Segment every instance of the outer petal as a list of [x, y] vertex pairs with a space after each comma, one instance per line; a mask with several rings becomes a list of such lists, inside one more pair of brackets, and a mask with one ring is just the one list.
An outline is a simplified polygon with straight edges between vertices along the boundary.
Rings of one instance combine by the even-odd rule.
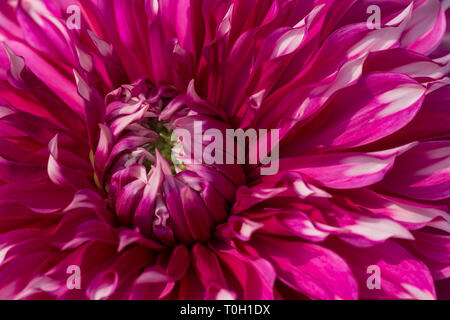
[[261, 237], [255, 237], [252, 243], [257, 249], [260, 254], [267, 259], [274, 265], [278, 278], [287, 285], [313, 299], [357, 299], [358, 295], [357, 284], [350, 269], [343, 259], [331, 251], [318, 245], [296, 242], [287, 241], [272, 237]]
[[[318, 155], [306, 156], [295, 158], [286, 158], [280, 160], [280, 172], [288, 171], [301, 173], [307, 176], [322, 186], [338, 189], [354, 189], [374, 184], [382, 180], [386, 173], [392, 168], [395, 159], [397, 155], [411, 147], [410, 145], [399, 148], [377, 153], [366, 153], [368, 154], [354, 152], [340, 153], [333, 153]], [[253, 174], [257, 173], [256, 170]]]
[[386, 177], [380, 185], [391, 192], [415, 199], [426, 200], [440, 200], [450, 197], [450, 142], [444, 141], [437, 141], [435, 142], [425, 142], [421, 143], [398, 158], [392, 171]]
[[[436, 298], [433, 280], [429, 270], [420, 260], [412, 255], [400, 245], [392, 241], [388, 241], [383, 244], [378, 245], [371, 248], [357, 249], [353, 247], [347, 246], [340, 242], [336, 242], [328, 246], [342, 256], [347, 261], [359, 282], [360, 294], [361, 298], [402, 299], [432, 299]], [[369, 290], [367, 284], [367, 280], [371, 274], [366, 272], [369, 266], [379, 266], [381, 273], [381, 290]]]
[[378, 140], [395, 132], [409, 123], [419, 111], [424, 98], [426, 89], [418, 83], [405, 75], [390, 73], [374, 73], [362, 79], [358, 84], [340, 91], [311, 124], [298, 133], [302, 137], [302, 141], [288, 144], [286, 148], [290, 153], [313, 149], [329, 149], [357, 147]]

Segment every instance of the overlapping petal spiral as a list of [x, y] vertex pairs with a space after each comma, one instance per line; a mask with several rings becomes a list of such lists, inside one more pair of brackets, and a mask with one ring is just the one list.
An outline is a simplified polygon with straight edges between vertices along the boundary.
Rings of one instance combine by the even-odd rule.
[[[0, 229], [0, 299], [425, 299], [450, 298], [450, 60], [448, 1], [432, 0], [375, 1], [381, 12], [380, 28], [369, 28], [367, 9], [373, 1], [359, 0], [13, 0], [0, 3]], [[278, 173], [271, 175], [260, 174], [264, 164], [185, 164], [183, 150], [171, 135], [178, 127], [192, 132], [194, 121], [201, 121], [205, 129], [276, 129], [280, 132]], [[369, 266], [378, 266], [382, 281], [381, 288], [373, 290], [367, 284]], [[82, 286], [74, 288], [67, 284], [69, 266], [79, 266]], [[69, 12], [80, 13], [80, 27], [74, 29]]]

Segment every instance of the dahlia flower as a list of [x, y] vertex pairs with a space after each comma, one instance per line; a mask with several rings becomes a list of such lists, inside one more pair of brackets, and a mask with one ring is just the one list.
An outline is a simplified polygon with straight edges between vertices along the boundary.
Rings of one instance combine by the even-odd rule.
[[[450, 48], [447, 29], [449, 1], [435, 0], [2, 0], [0, 4], [0, 277], [0, 299], [425, 299], [450, 298], [450, 184]], [[171, 138], [177, 128], [193, 133], [196, 121], [203, 123], [201, 134], [209, 129], [278, 130], [280, 143], [264, 142], [279, 168], [272, 174], [262, 174], [269, 164], [260, 158], [256, 163], [186, 162], [188, 140]], [[253, 156], [263, 137], [244, 143], [244, 161]], [[379, 26], [369, 24], [373, 4], [380, 10]], [[211, 141], [203, 140], [200, 147], [207, 147]], [[280, 150], [275, 160], [273, 148]]]

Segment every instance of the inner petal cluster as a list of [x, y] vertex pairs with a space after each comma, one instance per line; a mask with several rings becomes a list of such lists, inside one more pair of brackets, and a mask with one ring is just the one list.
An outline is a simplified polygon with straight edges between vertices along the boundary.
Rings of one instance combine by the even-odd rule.
[[[130, 85], [124, 85], [106, 96], [106, 125], [101, 125], [101, 133], [95, 157], [96, 179], [108, 194], [111, 208], [115, 213], [119, 225], [136, 228], [144, 235], [171, 247], [179, 243], [191, 244], [195, 242], [207, 241], [215, 227], [227, 220], [229, 206], [233, 203], [235, 190], [239, 184], [240, 179], [236, 179], [236, 168], [218, 167], [193, 164], [186, 167], [182, 164], [182, 147], [172, 133], [176, 127], [185, 126], [189, 129], [198, 115], [190, 110], [183, 101], [184, 95], [176, 93], [170, 86], [157, 88], [147, 81], [141, 79]], [[213, 185], [212, 181], [223, 181], [222, 185]]]

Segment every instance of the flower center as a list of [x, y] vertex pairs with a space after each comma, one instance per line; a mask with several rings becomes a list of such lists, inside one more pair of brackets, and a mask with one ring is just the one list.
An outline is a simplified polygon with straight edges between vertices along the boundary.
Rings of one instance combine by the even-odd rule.
[[172, 152], [172, 148], [173, 148], [175, 144], [172, 140], [172, 135], [173, 131], [168, 128], [168, 124], [164, 122], [150, 122], [150, 129], [158, 134], [159, 137], [157, 141], [149, 143], [146, 147], [151, 154], [156, 155], [156, 150], [158, 150], [163, 157], [169, 161], [171, 161]]
[[[95, 157], [96, 177], [108, 193], [110, 200], [110, 207], [115, 212], [118, 224], [138, 229], [141, 234], [169, 246], [179, 243], [191, 244], [208, 240], [216, 225], [226, 222], [229, 209], [233, 202], [236, 188], [245, 182], [245, 176], [240, 165], [223, 165], [183, 164], [186, 154], [180, 139], [173, 135], [174, 129], [192, 130], [194, 122], [200, 118], [208, 124], [210, 122], [217, 126], [218, 119], [198, 114], [188, 107], [187, 101], [191, 101], [186, 93], [179, 94], [171, 87], [156, 87], [144, 80], [138, 80], [132, 84], [123, 86], [107, 95], [106, 123], [102, 129]], [[207, 124], [205, 128], [213, 126]]]

